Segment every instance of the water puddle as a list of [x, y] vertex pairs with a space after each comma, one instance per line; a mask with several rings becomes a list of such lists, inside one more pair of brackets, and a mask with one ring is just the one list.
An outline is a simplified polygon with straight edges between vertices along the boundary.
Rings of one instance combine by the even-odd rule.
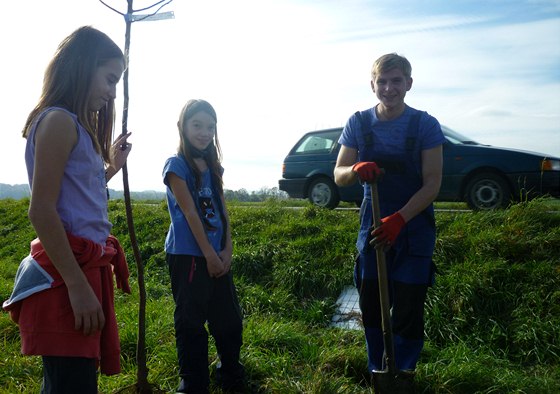
[[346, 329], [354, 329], [358, 330], [362, 329], [361, 313], [359, 307], [359, 297], [357, 289], [353, 286], [347, 286], [342, 291], [336, 303], [337, 305], [337, 309], [331, 321], [331, 326]]

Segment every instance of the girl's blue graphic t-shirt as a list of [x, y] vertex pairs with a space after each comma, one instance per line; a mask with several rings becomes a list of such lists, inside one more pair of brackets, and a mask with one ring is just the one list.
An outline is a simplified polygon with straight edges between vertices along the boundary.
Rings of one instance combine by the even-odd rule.
[[[163, 174], [164, 183], [167, 185], [166, 191], [167, 201], [171, 222], [165, 241], [165, 251], [170, 254], [204, 256], [187, 222], [186, 218], [178, 204], [171, 190], [167, 177], [168, 173], [173, 173], [183, 180], [195, 178], [190, 168], [182, 157], [176, 155], [168, 159], [164, 165]], [[220, 197], [215, 191], [212, 184], [212, 178], [210, 170], [206, 170], [201, 175], [201, 187], [196, 191], [190, 190], [196, 199], [195, 203], [200, 209], [199, 215], [208, 237], [208, 239], [216, 252], [221, 251], [221, 245], [222, 229], [223, 225], [220, 213], [217, 209], [216, 199]]]

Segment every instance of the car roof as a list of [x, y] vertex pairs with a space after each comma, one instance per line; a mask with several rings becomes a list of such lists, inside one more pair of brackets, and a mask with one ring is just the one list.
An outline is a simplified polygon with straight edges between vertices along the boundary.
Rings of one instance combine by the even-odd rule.
[[337, 131], [342, 132], [343, 128], [341, 127], [337, 127], [335, 128], [323, 129], [319, 130], [315, 130], [306, 132], [304, 135], [315, 134], [330, 132]]

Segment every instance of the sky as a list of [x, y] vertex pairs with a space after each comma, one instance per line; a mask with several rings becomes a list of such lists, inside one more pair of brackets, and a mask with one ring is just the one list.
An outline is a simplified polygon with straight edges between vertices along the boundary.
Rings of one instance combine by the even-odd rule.
[[[131, 31], [128, 128], [133, 148], [127, 163], [130, 191], [165, 190], [160, 173], [166, 159], [177, 151], [178, 139], [177, 122], [181, 108], [191, 98], [207, 99], [218, 112], [218, 135], [223, 153], [225, 189], [254, 191], [278, 186], [283, 159], [298, 139], [307, 131], [343, 126], [353, 112], [374, 106], [377, 101], [370, 87], [370, 68], [376, 58], [393, 51], [410, 59], [414, 83], [405, 100], [408, 105], [428, 112], [445, 125], [482, 143], [560, 156], [560, 0], [396, 0], [392, 1], [340, 0], [174, 0], [159, 12], [174, 11], [174, 19], [133, 23]], [[96, 0], [27, 0], [4, 3], [0, 31], [1, 70], [0, 93], [0, 184], [27, 184], [24, 156], [25, 140], [20, 136], [25, 119], [40, 95], [44, 70], [60, 41], [79, 26], [90, 25], [103, 31], [124, 49], [125, 19]], [[118, 86], [116, 135], [121, 133], [123, 83]], [[126, 0], [105, 0], [107, 4], [126, 14]], [[122, 191], [122, 175], [113, 178], [108, 187]], [[134, 9], [146, 8], [157, 1], [134, 0]]]

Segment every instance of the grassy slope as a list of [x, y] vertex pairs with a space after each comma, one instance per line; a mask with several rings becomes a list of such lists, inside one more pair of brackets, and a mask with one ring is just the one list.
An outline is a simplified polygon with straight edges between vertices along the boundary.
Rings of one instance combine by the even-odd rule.
[[[440, 273], [436, 286], [429, 293], [426, 330], [428, 341], [418, 369], [418, 385], [424, 393], [555, 393], [560, 384], [560, 215], [547, 213], [545, 205], [537, 201], [499, 212], [458, 214], [442, 213], [438, 215], [438, 238], [435, 257]], [[260, 207], [231, 207], [236, 281], [245, 317], [243, 361], [254, 385], [263, 393], [368, 393], [365, 347], [362, 332], [328, 328], [335, 301], [343, 287], [351, 283], [355, 235], [358, 221], [357, 214], [351, 211], [326, 211], [309, 207], [299, 210], [284, 209], [271, 201]], [[146, 270], [148, 294], [147, 341], [151, 382], [170, 392], [178, 382], [172, 318], [173, 307], [162, 247], [168, 222], [166, 207], [161, 203], [150, 205], [139, 204], [134, 207], [136, 229]], [[109, 393], [135, 382], [136, 321], [138, 299], [123, 204], [112, 201], [110, 211], [115, 233], [129, 254], [134, 294], [130, 297], [117, 292], [116, 305], [120, 327], [124, 371], [120, 376], [100, 378], [100, 391]], [[2, 200], [0, 208], [0, 299], [8, 298], [18, 263], [27, 253], [33, 234], [25, 214], [28, 202]], [[0, 392], [38, 392], [41, 370], [39, 358], [20, 356], [18, 329], [3, 312], [0, 317], [1, 354], [0, 359]], [[212, 345], [211, 356], [216, 356]]]

